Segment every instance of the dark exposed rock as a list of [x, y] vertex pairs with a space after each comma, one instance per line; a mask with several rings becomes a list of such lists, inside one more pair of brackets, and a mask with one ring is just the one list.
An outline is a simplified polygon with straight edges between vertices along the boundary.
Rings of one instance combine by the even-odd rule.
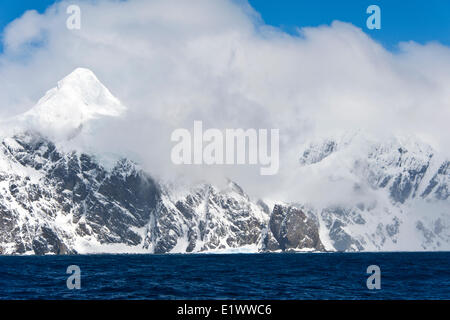
[[[68, 254], [90, 252], [92, 246], [96, 247], [96, 251], [109, 250], [109, 245], [119, 245], [126, 250], [156, 253], [179, 252], [193, 252], [250, 246], [262, 251], [284, 251], [306, 249], [325, 250], [319, 235], [319, 222], [326, 231], [330, 243], [337, 251], [350, 251], [363, 250], [369, 242], [372, 248], [378, 248], [390, 240], [396, 243], [402, 221], [394, 215], [391, 221], [380, 223], [365, 236], [355, 237], [350, 227], [363, 228], [371, 218], [365, 215], [377, 207], [377, 202], [360, 201], [349, 207], [331, 205], [317, 212], [298, 203], [287, 205], [277, 205], [271, 210], [263, 200], [253, 202], [240, 186], [230, 180], [224, 190], [208, 184], [186, 188], [179, 194], [156, 181], [131, 161], [124, 159], [117, 161], [113, 169], [106, 168], [92, 155], [75, 152], [66, 153], [61, 151], [51, 142], [33, 133], [27, 133], [2, 141], [0, 145], [0, 157], [15, 169], [0, 171], [0, 254]], [[402, 149], [393, 157], [389, 157], [386, 163], [394, 166], [395, 170], [386, 170], [387, 174], [371, 170], [365, 171], [372, 189], [386, 188], [393, 203], [402, 203], [417, 197], [440, 200], [448, 200], [449, 161], [444, 162], [433, 175], [429, 175], [431, 155], [417, 160], [406, 149]], [[449, 229], [444, 211], [442, 217], [427, 224], [419, 221], [415, 227], [425, 240], [424, 246], [433, 248], [438, 241], [445, 241]], [[317, 160], [314, 156], [327, 156], [336, 151], [337, 144], [324, 145], [324, 152], [308, 156], [309, 160]], [[354, 183], [354, 192], [365, 192], [363, 183]], [[426, 175], [429, 185], [419, 187]], [[361, 160], [355, 171], [365, 166]], [[377, 243], [370, 243], [371, 239], [376, 239]]]
[[[323, 251], [324, 248], [319, 236], [318, 226], [314, 220], [308, 218], [304, 212], [294, 207], [287, 207], [279, 205], [275, 205], [270, 220], [270, 230], [277, 241], [281, 250], [296, 249], [305, 249], [305, 248]], [[269, 239], [267, 244], [272, 247]]]
[[[62, 254], [77, 253], [74, 244], [75, 239], [82, 239], [102, 245], [120, 244], [155, 253], [166, 253], [175, 250], [188, 252], [239, 247], [251, 245], [261, 245], [262, 234], [268, 223], [267, 207], [261, 201], [259, 205], [252, 203], [241, 187], [230, 180], [227, 189], [219, 190], [209, 184], [190, 189], [182, 198], [176, 199], [136, 165], [125, 159], [118, 161], [113, 169], [106, 169], [92, 156], [78, 152], [65, 153], [58, 151], [53, 143], [35, 134], [28, 133], [4, 141], [0, 147], [2, 154], [18, 165], [36, 171], [34, 179], [0, 171], [0, 179], [8, 182], [6, 191], [0, 194], [0, 250], [4, 253], [6, 244], [8, 253]], [[63, 226], [54, 223], [57, 219], [64, 222]]]
[[450, 161], [445, 161], [439, 168], [435, 175], [431, 179], [427, 187], [421, 195], [421, 197], [425, 198], [434, 193], [435, 198], [439, 200], [447, 200], [450, 195], [450, 191], [447, 184], [442, 182], [450, 176]]

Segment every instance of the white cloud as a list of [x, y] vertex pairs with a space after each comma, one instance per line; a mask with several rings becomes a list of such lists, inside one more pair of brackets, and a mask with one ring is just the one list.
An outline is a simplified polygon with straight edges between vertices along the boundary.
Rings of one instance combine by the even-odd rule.
[[[299, 143], [312, 136], [359, 128], [379, 134], [391, 133], [417, 134], [445, 154], [450, 150], [450, 136], [447, 129], [450, 116], [450, 49], [437, 43], [422, 45], [411, 43], [400, 44], [398, 53], [389, 52], [352, 24], [336, 22], [329, 26], [301, 29], [296, 37], [266, 25], [252, 8], [244, 1], [206, 0], [105, 1], [79, 1], [82, 12], [81, 30], [67, 30], [66, 25], [66, 7], [74, 1], [57, 3], [41, 15], [33, 11], [26, 13], [7, 27], [4, 36], [5, 51], [0, 57], [0, 116], [5, 117], [21, 113], [29, 108], [60, 79], [77, 67], [86, 67], [94, 71], [99, 78], [128, 108], [128, 118], [97, 137], [97, 144], [106, 147], [129, 148], [155, 172], [170, 171], [170, 132], [179, 127], [191, 128], [194, 120], [203, 120], [205, 126], [221, 128], [279, 128], [282, 141], [281, 166], [287, 167], [296, 162]], [[259, 168], [238, 171], [245, 181], [253, 181]], [[217, 174], [215, 169], [205, 171], [209, 175]], [[263, 183], [277, 178], [260, 178]]]

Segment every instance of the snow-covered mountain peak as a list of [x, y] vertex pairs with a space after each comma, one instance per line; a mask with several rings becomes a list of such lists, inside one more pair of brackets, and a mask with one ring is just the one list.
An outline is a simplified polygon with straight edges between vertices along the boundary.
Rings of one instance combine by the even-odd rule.
[[85, 124], [90, 121], [104, 117], [117, 117], [124, 113], [126, 109], [117, 98], [113, 96], [107, 88], [102, 84], [91, 70], [83, 68], [77, 68], [70, 74], [58, 82], [57, 86], [46, 93], [44, 97], [40, 99], [34, 107], [19, 117], [27, 126], [53, 138], [58, 137], [70, 138], [79, 133]]

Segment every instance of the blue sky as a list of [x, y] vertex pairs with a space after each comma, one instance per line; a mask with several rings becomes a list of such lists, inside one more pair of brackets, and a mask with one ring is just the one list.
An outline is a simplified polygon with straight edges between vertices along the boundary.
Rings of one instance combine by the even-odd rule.
[[3, 30], [6, 25], [10, 22], [16, 18], [21, 16], [26, 10], [34, 9], [42, 13], [49, 5], [57, 1], [51, 0], [38, 0], [40, 1], [32, 0], [24, 0], [16, 1], [4, 0], [0, 0], [0, 29]]
[[[260, 13], [264, 21], [268, 24], [279, 27], [288, 32], [293, 33], [297, 27], [308, 26], [315, 26], [323, 24], [330, 24], [334, 19], [352, 23], [361, 28], [389, 49], [393, 49], [398, 42], [413, 40], [420, 43], [425, 43], [429, 41], [438, 41], [446, 45], [450, 45], [450, 1], [440, 0], [347, 0], [343, 1], [329, 0], [264, 0], [249, 0], [250, 4]], [[56, 1], [52, 0], [28, 0], [14, 1], [0, 0], [0, 31], [10, 22], [20, 16], [27, 10], [34, 9], [42, 13], [50, 5]], [[382, 17], [382, 30], [367, 30], [366, 25], [366, 20], [368, 16], [365, 12], [367, 7], [372, 4], [380, 5]]]
[[[264, 20], [268, 24], [277, 26], [289, 32], [293, 32], [297, 26], [315, 26], [323, 24], [329, 24], [334, 20], [349, 22], [361, 28], [375, 39], [383, 43], [386, 47], [391, 48], [401, 41], [413, 40], [420, 43], [425, 43], [429, 41], [437, 41], [450, 46], [450, 1], [440, 0], [383, 0], [354, 0], [336, 1], [332, 0], [298, 1], [283, 0], [273, 1], [250, 0], [251, 5], [260, 12]], [[366, 26], [366, 20], [369, 15], [365, 11], [370, 4], [377, 4], [381, 9], [382, 30], [369, 30]]]

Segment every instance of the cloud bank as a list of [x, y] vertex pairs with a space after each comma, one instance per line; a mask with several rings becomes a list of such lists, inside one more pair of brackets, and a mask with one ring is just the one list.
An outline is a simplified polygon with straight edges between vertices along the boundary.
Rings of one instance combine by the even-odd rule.
[[[170, 160], [170, 133], [177, 128], [192, 128], [194, 120], [202, 120], [205, 126], [213, 128], [280, 128], [281, 177], [297, 164], [300, 144], [313, 137], [360, 129], [381, 136], [389, 134], [413, 134], [429, 143], [441, 153], [448, 154], [450, 147], [448, 128], [450, 116], [450, 48], [437, 43], [422, 45], [413, 42], [401, 43], [395, 53], [388, 51], [358, 28], [350, 24], [336, 21], [330, 25], [300, 28], [297, 35], [289, 35], [264, 23], [260, 16], [245, 1], [211, 0], [144, 0], [114, 1], [99, 0], [75, 2], [81, 7], [81, 30], [66, 29], [67, 7], [75, 3], [63, 1], [51, 6], [43, 15], [31, 10], [8, 25], [3, 34], [4, 53], [0, 57], [0, 117], [4, 118], [22, 113], [35, 104], [56, 82], [78, 67], [90, 68], [108, 89], [127, 106], [128, 112], [124, 119], [111, 124], [108, 130], [99, 132], [95, 139], [95, 147], [105, 151], [125, 149], [152, 172], [163, 174], [174, 172]], [[224, 174], [234, 177], [239, 176], [243, 184], [270, 185], [277, 177], [258, 177], [258, 167], [189, 169], [189, 173], [210, 178]]]

